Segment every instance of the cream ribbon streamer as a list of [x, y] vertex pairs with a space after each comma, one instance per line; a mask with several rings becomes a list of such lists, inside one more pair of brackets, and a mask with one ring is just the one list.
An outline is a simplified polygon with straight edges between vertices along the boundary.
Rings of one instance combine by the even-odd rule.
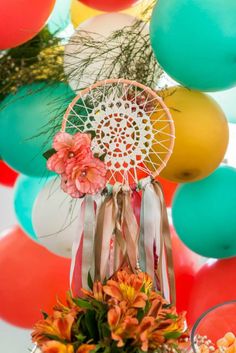
[[[82, 288], [87, 288], [87, 283], [88, 273], [90, 272], [92, 277], [94, 273], [94, 235], [96, 218], [95, 209], [96, 206], [93, 197], [89, 195], [86, 195], [82, 202], [80, 209], [79, 218], [79, 224], [77, 232], [72, 248], [72, 257], [70, 273], [70, 284], [72, 289], [74, 280], [75, 281], [81, 282]], [[80, 261], [79, 254], [81, 243], [82, 245], [82, 249], [81, 253], [82, 257], [81, 264], [81, 269], [77, 269], [80, 265]]]
[[143, 191], [141, 210], [140, 239], [139, 237], [139, 262], [142, 270], [147, 272], [155, 280], [156, 288], [161, 291], [164, 297], [170, 302], [175, 303], [175, 284], [173, 264], [172, 253], [172, 249], [170, 233], [166, 208], [162, 190], [158, 182], [157, 182], [148, 178], [143, 181], [142, 187]]
[[99, 210], [95, 235], [95, 279], [98, 279], [102, 281], [109, 275], [109, 262], [111, 246], [111, 241], [113, 241], [115, 249], [112, 255], [115, 257], [114, 262], [115, 265], [114, 272], [123, 266], [128, 265], [134, 271], [136, 270], [137, 262], [137, 247], [138, 233], [139, 231], [137, 223], [131, 204], [131, 190], [119, 184], [115, 184], [113, 189], [112, 194], [107, 195]]

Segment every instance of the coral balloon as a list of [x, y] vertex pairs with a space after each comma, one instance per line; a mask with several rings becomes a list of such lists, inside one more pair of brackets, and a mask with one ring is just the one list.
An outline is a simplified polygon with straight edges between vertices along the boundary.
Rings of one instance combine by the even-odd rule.
[[236, 256], [236, 219], [235, 215], [236, 193], [236, 169], [226, 166], [222, 166], [216, 170], [213, 174], [203, 180], [192, 183], [181, 185], [175, 194], [172, 207], [172, 211], [173, 223], [177, 233], [181, 239], [189, 248], [203, 256], [211, 258], [224, 258]]
[[46, 22], [54, 6], [55, 0], [33, 0], [35, 1], [27, 0], [16, 1], [14, 0], [9, 0], [5, 1], [1, 1], [1, 10], [0, 33], [0, 50], [11, 48], [19, 45], [26, 42], [32, 38], [42, 29]]
[[[236, 258], [220, 260], [216, 261], [210, 260], [204, 265], [202, 267], [196, 275], [194, 280], [194, 284], [192, 292], [190, 299], [188, 310], [188, 314], [189, 320], [192, 324], [207, 310], [216, 305], [222, 303], [226, 301], [235, 300], [236, 296], [236, 286], [234, 285], [236, 282]], [[215, 321], [214, 325], [218, 323]]]
[[52, 136], [52, 127], [56, 124], [60, 124], [61, 120], [69, 102], [73, 99], [74, 95], [69, 86], [63, 83], [56, 83], [49, 85], [45, 83], [35, 83], [30, 85], [22, 86], [15, 94], [11, 94], [4, 99], [1, 103], [0, 110], [0, 154], [5, 161], [13, 168], [22, 173], [27, 175], [40, 177], [45, 176], [49, 173], [46, 167], [46, 161], [42, 154], [51, 148]]
[[18, 173], [12, 169], [7, 165], [3, 162], [5, 161], [0, 160], [0, 184], [11, 187], [13, 186], [18, 175]]
[[236, 84], [235, 56], [236, 38], [236, 29], [235, 22], [236, 4], [235, 0], [208, 0], [202, 1], [190, 0], [186, 1], [180, 0], [158, 0], [153, 12], [151, 22], [150, 31], [152, 47], [159, 63], [170, 76], [185, 86], [203, 91], [217, 91], [232, 87]]
[[193, 286], [195, 276], [200, 266], [201, 259], [198, 255], [187, 248], [178, 237], [175, 232], [173, 228], [171, 228], [173, 257], [175, 274], [176, 286], [176, 294], [177, 302], [176, 304], [178, 311], [183, 311], [187, 310], [190, 297]]
[[164, 102], [170, 110], [170, 112], [174, 121], [176, 138], [173, 152], [166, 166], [160, 175], [169, 180], [181, 183], [186, 182], [193, 181], [204, 178], [210, 174], [216, 169], [223, 159], [228, 145], [229, 134], [227, 121], [223, 112], [214, 100], [206, 94], [195, 91], [189, 90], [180, 86], [176, 86], [160, 92], [164, 100]]
[[41, 318], [40, 310], [50, 312], [55, 302], [56, 297], [64, 299], [66, 291], [69, 289], [69, 279], [70, 261], [54, 255], [27, 237], [17, 226], [7, 232], [5, 235], [0, 238], [0, 266], [1, 270], [0, 277], [1, 284], [0, 301], [0, 317], [14, 325], [26, 328], [31, 328], [34, 323]]
[[166, 180], [160, 177], [157, 178], [161, 184], [163, 190], [166, 206], [169, 207], [171, 206], [173, 197], [176, 189], [178, 185], [177, 183]]
[[122, 10], [131, 6], [136, 2], [139, 0], [118, 0], [120, 1], [112, 0], [78, 0], [87, 6], [101, 11], [110, 12], [114, 12]]

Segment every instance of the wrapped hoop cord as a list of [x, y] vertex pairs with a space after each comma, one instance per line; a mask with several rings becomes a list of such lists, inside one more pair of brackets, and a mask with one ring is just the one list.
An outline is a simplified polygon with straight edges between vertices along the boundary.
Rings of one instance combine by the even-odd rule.
[[94, 136], [92, 147], [94, 153], [100, 156], [102, 155], [109, 171], [108, 183], [137, 184], [140, 178], [150, 175], [154, 178], [158, 175], [165, 166], [171, 155], [173, 149], [175, 133], [174, 126], [170, 113], [160, 97], [152, 90], [145, 86], [137, 82], [124, 79], [112, 79], [101, 81], [81, 91], [70, 104], [63, 119], [62, 127], [62, 131], [73, 132], [93, 132]]

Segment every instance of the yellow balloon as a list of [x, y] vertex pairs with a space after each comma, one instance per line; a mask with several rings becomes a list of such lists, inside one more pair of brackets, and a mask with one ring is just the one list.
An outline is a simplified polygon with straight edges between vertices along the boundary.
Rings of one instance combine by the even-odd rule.
[[[169, 180], [181, 183], [186, 182], [195, 181], [206, 177], [214, 171], [223, 160], [227, 148], [229, 137], [229, 133], [227, 121], [223, 112], [216, 102], [209, 95], [196, 91], [190, 90], [180, 86], [176, 86], [159, 92], [170, 111], [175, 125], [175, 133], [176, 137], [173, 152], [166, 166], [161, 173], [161, 176]], [[150, 117], [157, 120], [158, 115]], [[153, 148], [155, 151], [155, 144]]]
[[[93, 9], [83, 4], [77, 0], [72, 0], [71, 5], [71, 21], [75, 29], [76, 28], [80, 25], [80, 24], [88, 19], [100, 14], [104, 13], [103, 12]], [[153, 2], [153, 0], [141, 0], [137, 5], [123, 11], [121, 12], [126, 13], [132, 15], [139, 18], [144, 21], [145, 21], [149, 20]], [[147, 11], [147, 13], [143, 14], [143, 11], [147, 8], [149, 9], [150, 6], [150, 11]]]

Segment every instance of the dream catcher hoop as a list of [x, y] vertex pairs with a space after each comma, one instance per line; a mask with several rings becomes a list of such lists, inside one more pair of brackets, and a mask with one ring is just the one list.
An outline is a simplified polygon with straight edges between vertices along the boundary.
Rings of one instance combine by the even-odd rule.
[[174, 144], [174, 125], [169, 111], [159, 96], [151, 89], [139, 83], [124, 79], [112, 79], [101, 81], [81, 91], [75, 98], [69, 106], [64, 117], [62, 127], [62, 131], [72, 132], [92, 132], [94, 136], [92, 143], [92, 149], [95, 154], [99, 156], [104, 156], [104, 161], [108, 170], [108, 183], [113, 184], [116, 182], [127, 185], [138, 184], [139, 180], [150, 175], [154, 178], [158, 175], [165, 166], [171, 155]]
[[123, 79], [112, 79], [99, 82], [80, 92], [69, 106], [63, 119], [61, 131], [54, 139], [54, 154], [48, 161], [49, 168], [61, 174], [62, 189], [73, 197], [83, 197], [79, 212], [79, 228], [72, 248], [71, 282], [74, 293], [79, 295], [81, 288], [87, 286], [88, 272], [96, 281], [111, 277], [118, 269], [127, 268], [132, 272], [145, 271], [153, 278], [155, 286], [167, 300], [175, 302], [175, 288], [170, 235], [167, 214], [161, 187], [155, 178], [165, 166], [172, 152], [174, 141], [174, 125], [169, 111], [159, 96], [149, 88], [139, 83]]

